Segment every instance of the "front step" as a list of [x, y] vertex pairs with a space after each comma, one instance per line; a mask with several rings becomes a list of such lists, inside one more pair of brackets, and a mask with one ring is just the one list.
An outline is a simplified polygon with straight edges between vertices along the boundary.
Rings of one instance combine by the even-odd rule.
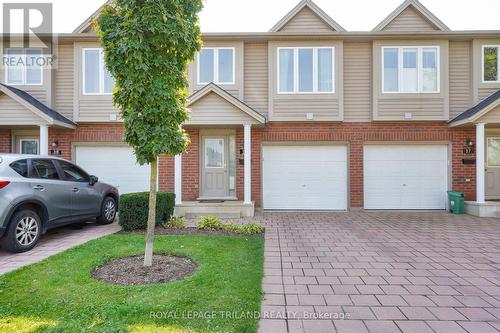
[[190, 219], [197, 218], [210, 215], [211, 216], [215, 216], [224, 219], [237, 219], [241, 218], [241, 214], [238, 210], [238, 212], [226, 213], [215, 212], [197, 213], [187, 213], [186, 212], [185, 217]]
[[236, 219], [242, 217], [249, 217], [254, 216], [254, 203], [246, 204], [241, 201], [206, 202], [191, 201], [187, 202], [183, 202], [175, 206], [174, 215], [177, 216], [184, 216], [188, 218], [193, 218], [203, 216], [211, 215], [223, 218], [231, 218]]

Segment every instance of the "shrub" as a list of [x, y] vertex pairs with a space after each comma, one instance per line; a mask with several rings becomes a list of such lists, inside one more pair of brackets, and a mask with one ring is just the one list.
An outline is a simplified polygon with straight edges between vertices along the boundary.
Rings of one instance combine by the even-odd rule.
[[224, 228], [224, 224], [220, 218], [213, 216], [203, 216], [198, 220], [196, 224], [198, 229], [207, 230], [223, 230]]
[[226, 224], [224, 224], [224, 231], [228, 232], [239, 233], [240, 233], [241, 229], [241, 227], [233, 222], [234, 221], [231, 221]]
[[172, 216], [168, 222], [167, 227], [173, 228], [176, 229], [185, 229], [187, 226], [187, 219], [184, 217], [176, 217]]
[[[148, 216], [149, 192], [139, 192], [135, 193], [122, 194], [120, 197], [119, 218], [119, 224], [125, 231], [141, 229], [146, 229]], [[175, 194], [168, 192], [157, 192], [156, 225], [165, 225], [172, 215], [174, 210], [175, 202]]]
[[207, 230], [222, 230], [226, 232], [242, 234], [249, 235], [253, 235], [260, 234], [264, 232], [264, 227], [255, 223], [250, 223], [242, 225], [238, 225], [231, 221], [227, 223], [223, 223], [223, 221], [217, 217], [213, 216], [204, 216], [199, 219], [196, 224], [198, 229]]
[[264, 232], [264, 227], [258, 224], [254, 223], [250, 223], [240, 226], [240, 231], [242, 234], [251, 235], [260, 234]]

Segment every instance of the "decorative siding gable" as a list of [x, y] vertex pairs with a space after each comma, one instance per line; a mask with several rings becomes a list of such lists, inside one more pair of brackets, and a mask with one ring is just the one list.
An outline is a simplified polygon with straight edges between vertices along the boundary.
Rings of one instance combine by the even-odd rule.
[[23, 125], [44, 124], [48, 123], [43, 119], [36, 115], [30, 110], [23, 105], [11, 98], [11, 97], [4, 94], [0, 94], [0, 124], [5, 125]]
[[256, 123], [255, 119], [254, 119], [238, 108], [214, 92], [210, 92], [189, 106], [191, 110], [191, 118], [186, 125], [227, 124]]
[[412, 6], [409, 6], [404, 10], [389, 23], [382, 31], [429, 31], [440, 30], [434, 25], [426, 19]]
[[333, 29], [323, 20], [315, 14], [312, 10], [307, 7], [305, 7], [301, 10], [294, 16], [282, 27], [280, 31], [287, 32], [331, 32]]

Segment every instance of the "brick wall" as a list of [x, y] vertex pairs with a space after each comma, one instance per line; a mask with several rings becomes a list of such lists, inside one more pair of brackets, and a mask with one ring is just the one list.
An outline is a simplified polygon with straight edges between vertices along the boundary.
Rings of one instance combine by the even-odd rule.
[[[462, 151], [465, 145], [466, 139], [475, 139], [475, 129], [459, 129], [449, 128], [445, 122], [395, 123], [271, 123], [262, 128], [252, 128], [252, 197], [257, 206], [261, 206], [261, 146], [263, 142], [290, 141], [332, 141], [349, 143], [350, 167], [350, 207], [363, 207], [363, 143], [377, 141], [400, 142], [421, 142], [425, 141], [452, 142], [452, 185], [453, 189], [464, 192], [467, 200], [475, 200], [475, 165], [462, 165], [462, 158], [475, 156], [464, 156]], [[121, 141], [123, 136], [123, 129], [121, 124], [89, 124], [80, 126], [75, 130], [50, 130], [49, 137], [50, 142], [57, 139], [64, 158], [71, 159], [71, 145], [75, 142], [114, 142]], [[183, 176], [183, 200], [196, 200], [199, 195], [199, 129], [187, 129], [191, 142], [187, 152], [183, 156], [182, 168]], [[174, 158], [163, 156], [159, 160], [159, 190], [174, 191]], [[244, 178], [243, 165], [237, 164], [237, 198], [243, 200], [243, 182]], [[236, 131], [236, 139], [237, 159], [244, 157], [238, 153], [243, 147], [243, 128], [239, 127]], [[0, 130], [0, 149], [7, 146], [10, 151], [10, 133], [5, 136], [5, 130]]]
[[0, 153], [10, 153], [11, 151], [11, 133], [10, 129], [0, 129]]

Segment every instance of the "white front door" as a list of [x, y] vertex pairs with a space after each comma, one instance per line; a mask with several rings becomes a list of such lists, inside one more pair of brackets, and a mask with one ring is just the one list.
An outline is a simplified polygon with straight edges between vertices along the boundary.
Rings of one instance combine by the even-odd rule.
[[364, 150], [364, 209], [446, 209], [448, 173], [447, 145], [365, 145]]
[[485, 185], [486, 197], [490, 199], [500, 199], [500, 137], [488, 137], [486, 145], [486, 157], [487, 159], [486, 164]]
[[75, 146], [75, 163], [90, 174], [98, 177], [99, 181], [116, 186], [121, 194], [133, 192], [142, 192], [149, 191], [150, 165], [138, 165], [132, 148], [125, 146]]
[[202, 139], [201, 175], [202, 180], [201, 197], [204, 198], [223, 198], [229, 196], [229, 192], [228, 181], [229, 177], [228, 168], [228, 141], [226, 136], [204, 136]]
[[263, 165], [263, 209], [308, 210], [347, 210], [347, 147], [330, 145], [304, 146], [277, 146], [272, 145], [263, 147], [262, 161]]

